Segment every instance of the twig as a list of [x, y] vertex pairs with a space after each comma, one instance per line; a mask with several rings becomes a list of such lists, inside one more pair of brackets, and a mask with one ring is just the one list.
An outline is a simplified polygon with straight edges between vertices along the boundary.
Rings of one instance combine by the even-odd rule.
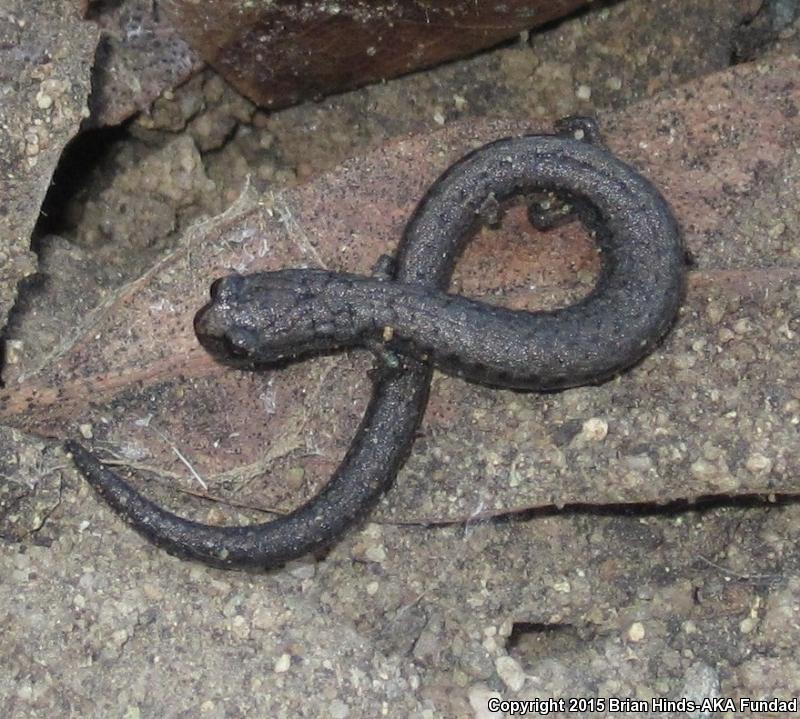
[[737, 572], [716, 563], [702, 555], [698, 554], [698, 558], [705, 563], [715, 569], [738, 579], [746, 581], [775, 581], [781, 579], [782, 575], [776, 574], [745, 574]]
[[162, 440], [168, 444], [179, 459], [189, 470], [192, 475], [206, 492], [208, 491], [208, 486], [186, 457], [181, 452], [176, 445], [169, 440], [167, 436], [154, 427], [149, 428], [158, 435]]

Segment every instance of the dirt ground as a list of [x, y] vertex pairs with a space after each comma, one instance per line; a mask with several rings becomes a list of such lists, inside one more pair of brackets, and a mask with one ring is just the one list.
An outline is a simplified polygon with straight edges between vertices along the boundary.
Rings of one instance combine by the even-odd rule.
[[[601, 497], [594, 502], [513, 494], [497, 511], [486, 512], [446, 484], [454, 466], [481, 443], [481, 419], [499, 408], [477, 389], [464, 392], [472, 424], [460, 414], [461, 440], [440, 429], [422, 438], [408, 470], [369, 521], [344, 537], [328, 554], [266, 573], [228, 572], [174, 559], [141, 539], [96, 499], [55, 442], [11, 421], [0, 430], [0, 707], [3, 717], [441, 717], [490, 717], [488, 698], [792, 698], [800, 695], [800, 483], [774, 456], [797, 447], [800, 404], [796, 383], [799, 244], [791, 229], [800, 219], [797, 136], [790, 136], [779, 173], [743, 156], [739, 168], [760, 178], [762, 194], [741, 198], [726, 181], [730, 214], [748, 205], [727, 236], [709, 235], [697, 261], [717, 260], [726, 270], [764, 265], [770, 302], [716, 295], [696, 312], [710, 319], [714, 342], [688, 330], [675, 341], [688, 350], [662, 356], [677, 382], [668, 400], [682, 410], [693, 433], [714, 433], [679, 478], [717, 491], [673, 492], [634, 502]], [[66, 335], [195, 237], [246, 201], [335, 184], [340, 162], [380, 164], [379, 150], [449, 129], [509, 122], [547, 131], [555, 118], [577, 113], [622, 116], [689, 83], [737, 71], [776, 78], [800, 52], [800, 3], [783, 1], [628, 0], [593, 4], [584, 13], [466, 60], [279, 112], [261, 111], [207, 67], [122, 125], [87, 131], [65, 149], [31, 239], [40, 271], [24, 280], [7, 324], [4, 375], [7, 391], [48, 369]], [[536, 396], [504, 401], [503, 412], [526, 431], [542, 418], [558, 428], [554, 444], [567, 469], [599, 475], [603, 450], [626, 465], [633, 494], [662, 469], [642, 443], [595, 445], [613, 401], [633, 425], [659, 416], [642, 410], [653, 388], [643, 381], [628, 391], [571, 389], [561, 404], [535, 415]], [[280, 481], [218, 482], [219, 494], [250, 506], [190, 504], [186, 510], [206, 521], [240, 521], [264, 516], [251, 507], [289, 505], [314, 488], [311, 471], [297, 462], [309, 452], [306, 444], [272, 467]], [[702, 356], [713, 342], [729, 345], [740, 367], [783, 366], [785, 395], [758, 395], [757, 376], [691, 394], [680, 381], [703, 383]], [[749, 442], [736, 459], [757, 489], [726, 483], [737, 469], [719, 446], [733, 433], [729, 405], [745, 406], [737, 392], [757, 395], [737, 445]], [[490, 482], [535, 478], [541, 468], [516, 463], [500, 450], [479, 467]], [[176, 509], [186, 504], [186, 477], [167, 473], [144, 487]], [[359, 413], [334, 392], [313, 401], [328, 409], [318, 418]], [[434, 408], [447, 428], [446, 402], [463, 391], [437, 378]], [[113, 402], [85, 430], [102, 434], [116, 420]], [[698, 710], [692, 716], [765, 716], [720, 705], [720, 711]], [[707, 397], [716, 391], [726, 414], [711, 418]], [[703, 174], [719, 169], [709, 161], [686, 166]], [[562, 715], [589, 715], [581, 707]]]

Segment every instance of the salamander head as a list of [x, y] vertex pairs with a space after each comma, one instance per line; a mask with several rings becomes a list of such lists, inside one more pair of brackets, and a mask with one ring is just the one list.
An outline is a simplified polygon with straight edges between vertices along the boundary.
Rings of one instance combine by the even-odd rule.
[[252, 365], [276, 363], [296, 356], [329, 350], [338, 345], [333, 335], [320, 320], [326, 310], [326, 303], [321, 296], [328, 283], [329, 273], [319, 270], [284, 270], [246, 275], [231, 275], [216, 280], [211, 287], [211, 300], [196, 315], [194, 321], [195, 332], [202, 346], [218, 359], [231, 363]]

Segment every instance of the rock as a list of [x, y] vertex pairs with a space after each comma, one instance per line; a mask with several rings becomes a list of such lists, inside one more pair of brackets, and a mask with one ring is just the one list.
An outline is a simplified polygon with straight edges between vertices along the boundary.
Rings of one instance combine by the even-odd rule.
[[36, 271], [36, 258], [31, 249], [31, 235], [39, 217], [39, 211], [50, 185], [50, 181], [63, 149], [75, 135], [88, 114], [87, 101], [91, 88], [91, 70], [99, 34], [97, 28], [79, 18], [75, 4], [69, 0], [6, 0], [0, 20], [0, 60], [3, 70], [0, 86], [3, 120], [0, 130], [0, 212], [4, 228], [0, 251], [0, 325], [4, 325], [17, 293], [17, 283]]

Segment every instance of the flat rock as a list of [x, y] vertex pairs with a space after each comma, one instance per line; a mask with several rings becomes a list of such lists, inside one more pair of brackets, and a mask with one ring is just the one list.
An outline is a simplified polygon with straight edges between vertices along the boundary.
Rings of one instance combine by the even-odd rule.
[[98, 37], [98, 28], [81, 20], [75, 3], [68, 0], [7, 0], [0, 18], [0, 113], [0, 213], [3, 240], [0, 244], [0, 324], [4, 324], [16, 297], [18, 281], [36, 271], [36, 255], [30, 250], [31, 234], [39, 216], [39, 211], [50, 184], [51, 177], [65, 146], [77, 132], [81, 122], [88, 114], [86, 102], [91, 88], [91, 69]]
[[94, 126], [116, 125], [150, 104], [164, 92], [184, 82], [204, 65], [200, 56], [193, 50], [151, 0], [129, 0], [113, 3], [89, 0], [85, 15], [102, 29], [102, 41], [98, 51], [94, 68], [90, 123]]

